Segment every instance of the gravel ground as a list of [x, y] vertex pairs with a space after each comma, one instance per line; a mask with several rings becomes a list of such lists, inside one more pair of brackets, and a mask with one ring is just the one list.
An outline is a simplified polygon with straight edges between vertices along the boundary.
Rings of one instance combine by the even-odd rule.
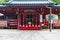
[[60, 40], [60, 29], [53, 29], [51, 33], [49, 30], [50, 29], [39, 30], [35, 31], [37, 30], [25, 30], [27, 31], [23, 30], [25, 31], [19, 30], [14, 30], [10, 29], [12, 30], [8, 29], [10, 30], [6, 29], [0, 29], [0, 40]]

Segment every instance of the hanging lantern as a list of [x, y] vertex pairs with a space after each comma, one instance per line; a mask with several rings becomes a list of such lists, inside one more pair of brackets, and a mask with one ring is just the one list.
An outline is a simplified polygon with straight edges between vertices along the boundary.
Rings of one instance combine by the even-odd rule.
[[37, 25], [34, 26], [37, 27]]
[[34, 24], [32, 24], [32, 27], [34, 27]]
[[21, 28], [21, 25], [20, 26]]
[[25, 27], [25, 25], [22, 26]]
[[40, 25], [37, 26], [40, 27]]
[[25, 26], [28, 27], [28, 25]]

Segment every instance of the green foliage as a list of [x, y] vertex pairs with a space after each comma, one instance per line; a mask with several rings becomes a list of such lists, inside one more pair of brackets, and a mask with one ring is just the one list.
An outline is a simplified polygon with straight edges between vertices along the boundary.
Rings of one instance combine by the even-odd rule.
[[50, 0], [57, 3], [60, 3], [60, 0]]
[[0, 0], [0, 4], [2, 4], [8, 2], [10, 0]]

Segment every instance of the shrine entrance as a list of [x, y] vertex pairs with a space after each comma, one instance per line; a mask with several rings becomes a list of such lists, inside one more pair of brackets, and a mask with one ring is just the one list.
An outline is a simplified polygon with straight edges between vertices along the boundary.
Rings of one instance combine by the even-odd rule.
[[41, 13], [36, 13], [30, 12], [32, 13], [27, 12], [29, 13], [25, 12], [27, 13], [20, 13], [18, 16], [18, 29], [23, 30], [40, 30], [41, 29], [40, 16], [39, 14]]

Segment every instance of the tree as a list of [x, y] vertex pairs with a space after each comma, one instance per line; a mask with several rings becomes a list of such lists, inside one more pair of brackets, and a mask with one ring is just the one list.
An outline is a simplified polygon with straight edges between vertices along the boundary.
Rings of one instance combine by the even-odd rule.
[[60, 0], [50, 0], [53, 2], [60, 3]]
[[0, 4], [2, 4], [8, 2], [10, 0], [0, 0]]

